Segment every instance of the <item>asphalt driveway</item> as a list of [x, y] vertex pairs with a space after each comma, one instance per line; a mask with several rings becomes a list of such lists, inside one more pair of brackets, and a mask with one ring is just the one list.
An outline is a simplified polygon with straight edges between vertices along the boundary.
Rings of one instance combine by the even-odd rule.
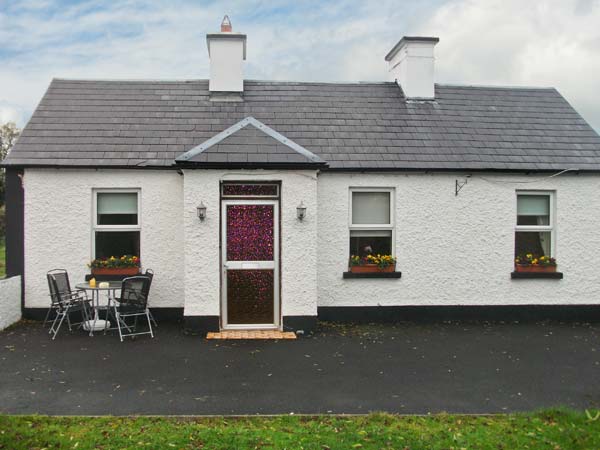
[[208, 341], [199, 336], [185, 335], [178, 324], [161, 324], [154, 339], [144, 336], [121, 343], [115, 335], [89, 337], [83, 333], [61, 334], [53, 342], [39, 323], [22, 323], [0, 333], [0, 413], [81, 414], [260, 414], [283, 413], [365, 413], [372, 411], [407, 413], [447, 412], [458, 413], [499, 413], [562, 405], [577, 408], [600, 407], [600, 325], [547, 323], [531, 324], [475, 324], [453, 323], [420, 325], [409, 323], [345, 326], [321, 326], [316, 334], [293, 341]]

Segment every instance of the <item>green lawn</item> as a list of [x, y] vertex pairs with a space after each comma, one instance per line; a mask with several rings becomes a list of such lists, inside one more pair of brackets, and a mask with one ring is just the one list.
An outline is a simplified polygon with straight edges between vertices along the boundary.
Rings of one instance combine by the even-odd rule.
[[5, 243], [3, 238], [1, 238], [0, 241], [0, 278], [6, 277], [5, 276], [5, 268], [6, 264], [5, 255]]
[[62, 417], [56, 418], [44, 416], [0, 416], [0, 449], [89, 449], [93, 448], [112, 449], [167, 448], [188, 449], [204, 448], [217, 449], [272, 448], [283, 449], [456, 449], [600, 449], [600, 420], [584, 413], [565, 410], [549, 410], [535, 413], [491, 416], [459, 416], [455, 415], [403, 416], [381, 414], [359, 417], [327, 416], [308, 417], [292, 416], [237, 418]]

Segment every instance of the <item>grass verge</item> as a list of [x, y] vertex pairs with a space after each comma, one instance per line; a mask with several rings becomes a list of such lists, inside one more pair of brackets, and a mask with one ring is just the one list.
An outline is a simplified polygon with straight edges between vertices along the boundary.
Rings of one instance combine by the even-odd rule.
[[541, 411], [533, 413], [486, 416], [433, 415], [429, 416], [400, 416], [385, 414], [373, 414], [361, 417], [323, 416], [306, 417], [292, 416], [238, 418], [166, 418], [144, 417], [58, 417], [36, 416], [0, 416], [0, 448], [13, 449], [89, 449], [93, 448], [110, 449], [168, 448], [187, 449], [205, 448], [216, 449], [250, 448], [305, 449], [459, 449], [463, 448], [490, 449], [583, 449], [600, 448], [600, 421], [588, 414], [563, 409]]

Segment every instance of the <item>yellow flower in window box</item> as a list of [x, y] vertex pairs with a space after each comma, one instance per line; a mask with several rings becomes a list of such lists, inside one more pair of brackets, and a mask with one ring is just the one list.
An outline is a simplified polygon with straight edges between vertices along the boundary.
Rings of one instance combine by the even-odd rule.
[[124, 255], [116, 259], [113, 255], [109, 258], [98, 258], [91, 261], [88, 265], [91, 269], [93, 275], [137, 275], [140, 271], [140, 259], [136, 256], [128, 255]]
[[556, 272], [557, 264], [555, 258], [545, 255], [537, 256], [531, 253], [528, 253], [524, 255], [520, 255], [515, 258], [515, 272]]
[[396, 259], [391, 255], [379, 255], [381, 254], [374, 255], [370, 254], [363, 257], [362, 258], [356, 255], [351, 255], [349, 262], [349, 268], [351, 272], [373, 273], [374, 272], [394, 272], [395, 270]]

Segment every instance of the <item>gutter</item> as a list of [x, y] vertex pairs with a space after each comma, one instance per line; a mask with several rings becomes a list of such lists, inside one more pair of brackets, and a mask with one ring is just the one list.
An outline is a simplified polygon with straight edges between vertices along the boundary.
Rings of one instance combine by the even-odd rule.
[[338, 167], [331, 167], [326, 163], [282, 163], [269, 165], [249, 163], [178, 163], [167, 166], [112, 165], [104, 166], [80, 165], [25, 164], [10, 164], [0, 163], [0, 168], [11, 169], [29, 169], [34, 168], [57, 169], [77, 169], [108, 170], [112, 169], [121, 170], [171, 170], [190, 169], [201, 170], [214, 169], [235, 170], [244, 169], [281, 170], [316, 169], [322, 172], [343, 173], [461, 173], [469, 172], [474, 173], [504, 173], [533, 174], [546, 173], [550, 174], [566, 170], [579, 174], [600, 174], [600, 169], [562, 168], [535, 169], [485, 168], [437, 168], [425, 167], [403, 168], [359, 167], [342, 168]]

